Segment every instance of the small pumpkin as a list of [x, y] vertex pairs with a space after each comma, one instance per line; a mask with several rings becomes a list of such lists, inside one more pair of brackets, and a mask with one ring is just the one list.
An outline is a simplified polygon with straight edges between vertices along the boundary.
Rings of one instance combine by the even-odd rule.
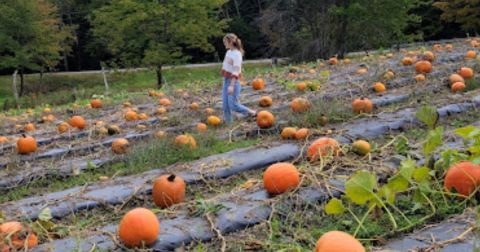
[[157, 131], [154, 133], [155, 138], [156, 137], [162, 139], [166, 137], [166, 132], [161, 130]]
[[128, 108], [132, 106], [132, 103], [127, 101], [128, 102], [124, 102], [123, 105], [124, 108]]
[[147, 120], [148, 119], [148, 115], [145, 113], [142, 113], [138, 114], [138, 119], [141, 120]]
[[92, 100], [91, 100], [90, 104], [92, 108], [99, 109], [97, 108], [102, 108], [102, 101], [99, 99], [94, 99]]
[[316, 244], [315, 252], [364, 252], [366, 251], [363, 245], [356, 239], [351, 235], [347, 233], [340, 231], [329, 231], [320, 237]]
[[331, 57], [328, 62], [330, 65], [337, 65], [338, 63], [338, 59], [335, 57]]
[[356, 140], [352, 145], [352, 151], [360, 155], [364, 156], [371, 152], [371, 146], [367, 141], [363, 140]]
[[426, 60], [431, 62], [434, 61], [434, 60], [436, 57], [434, 53], [430, 51], [425, 51], [423, 55], [425, 59]]
[[263, 179], [264, 189], [271, 194], [280, 194], [292, 189], [294, 189], [298, 187], [300, 183], [300, 175], [297, 169], [293, 164], [287, 163], [277, 163], [272, 165], [267, 168], [263, 175]]
[[136, 208], [128, 212], [127, 212], [120, 222], [118, 231], [120, 240], [128, 247], [138, 247], [142, 245], [142, 244], [149, 245], [153, 244], [156, 241], [160, 231], [160, 224], [157, 218], [153, 212], [147, 209], [143, 208]]
[[357, 69], [356, 74], [359, 75], [363, 75], [367, 73], [368, 73], [368, 69], [364, 67], [360, 67], [362, 68]]
[[27, 154], [35, 152], [37, 149], [37, 143], [34, 137], [22, 135], [17, 141], [17, 152], [20, 154]]
[[[0, 237], [9, 237], [11, 244], [15, 250], [28, 250], [37, 246], [38, 244], [38, 238], [35, 233], [28, 229], [23, 226], [22, 223], [14, 221], [6, 222], [0, 225]], [[7, 247], [7, 251], [9, 251], [8, 249]]]
[[305, 91], [306, 87], [307, 89], [307, 84], [304, 82], [300, 82], [296, 84], [296, 86], [297, 90], [302, 92]]
[[36, 128], [34, 124], [33, 123], [29, 123], [24, 127], [24, 131], [27, 132], [31, 132], [36, 130]]
[[263, 96], [260, 98], [259, 105], [259, 106], [264, 107], [268, 107], [272, 105], [273, 101], [271, 97], [269, 96]]
[[441, 45], [439, 44], [434, 44], [432, 47], [433, 50], [436, 51], [441, 51], [443, 49]]
[[468, 59], [475, 59], [477, 55], [476, 51], [472, 50], [470, 50], [465, 54], [465, 58]]
[[386, 88], [384, 84], [380, 82], [376, 82], [373, 86], [373, 90], [374, 88], [375, 92], [380, 93], [382, 93], [386, 91]]
[[198, 103], [195, 102], [191, 103], [190, 108], [190, 109], [194, 110], [198, 110], [200, 107], [200, 105]]
[[213, 112], [215, 112], [213, 108], [207, 108], [206, 107], [205, 112], [207, 115], [211, 115], [215, 113]]
[[321, 137], [313, 142], [309, 147], [307, 151], [307, 155], [308, 159], [312, 162], [317, 160], [321, 157], [325, 157], [329, 155], [338, 156], [340, 153], [340, 145], [337, 140], [327, 137]]
[[365, 98], [361, 98], [359, 99], [355, 99], [352, 103], [353, 112], [358, 114], [361, 113], [371, 113], [373, 110], [373, 104], [369, 99]]
[[426, 78], [424, 74], [419, 74], [415, 76], [415, 80], [418, 82], [422, 82], [426, 80]]
[[431, 62], [426, 60], [421, 60], [423, 61], [420, 61], [415, 64], [415, 68], [417, 73], [423, 73], [421, 74], [430, 73], [432, 71], [432, 67]]
[[404, 57], [401, 62], [402, 62], [403, 65], [406, 66], [412, 65], [414, 61], [413, 58], [409, 57]]
[[138, 115], [135, 111], [131, 110], [127, 110], [129, 111], [125, 112], [124, 117], [126, 121], [135, 121], [139, 119], [138, 116]]
[[459, 71], [458, 70], [458, 74], [464, 78], [465, 79], [469, 79], [473, 78], [474, 74], [474, 72], [472, 68], [466, 67], [461, 67]]
[[287, 78], [291, 79], [295, 79], [296, 78], [296, 74], [291, 72], [289, 74], [288, 72]]
[[214, 126], [219, 126], [221, 123], [221, 119], [219, 117], [215, 116], [208, 116], [207, 121], [208, 124]]
[[111, 146], [112, 150], [115, 154], [124, 154], [126, 153], [129, 146], [129, 143], [127, 139], [123, 138], [118, 138], [113, 141]]
[[84, 118], [80, 116], [73, 116], [69, 119], [68, 124], [69, 122], [70, 126], [80, 129], [80, 130], [85, 128], [86, 126], [86, 122]]
[[170, 106], [172, 104], [170, 100], [171, 99], [166, 98], [162, 98], [159, 100], [159, 104], [163, 106]]
[[195, 149], [197, 148], [197, 144], [195, 139], [190, 135], [180, 135], [175, 138], [174, 143], [175, 145], [180, 146], [188, 147], [191, 149]]
[[198, 123], [197, 125], [197, 129], [199, 132], [203, 132], [207, 131], [207, 125], [203, 123]]
[[343, 60], [343, 63], [346, 64], [350, 64], [351, 62], [351, 60], [347, 58]]
[[63, 133], [68, 131], [70, 127], [68, 123], [64, 122], [60, 122], [62, 123], [58, 124], [57, 129], [59, 133]]
[[446, 44], [445, 47], [446, 50], [452, 50], [453, 49], [453, 45], [451, 44]]
[[304, 112], [310, 109], [311, 104], [310, 103], [307, 99], [303, 98], [296, 98], [291, 101], [290, 106], [293, 112]]
[[111, 135], [119, 134], [120, 132], [121, 131], [119, 126], [117, 125], [108, 125], [107, 128], [107, 132], [110, 136]]
[[9, 142], [9, 139], [8, 138], [4, 136], [0, 136], [0, 144], [4, 144]]
[[453, 84], [457, 82], [465, 82], [464, 78], [458, 74], [451, 74], [449, 78], [450, 84]]
[[260, 111], [257, 115], [257, 125], [261, 128], [268, 128], [272, 127], [275, 123], [275, 118], [273, 114], [267, 111]]
[[388, 71], [384, 74], [383, 78], [384, 76], [384, 79], [389, 80], [395, 77], [395, 73], [392, 71]]
[[257, 78], [252, 81], [252, 88], [255, 90], [260, 90], [265, 88], [265, 83], [263, 79], [261, 78]]
[[445, 176], [444, 185], [445, 191], [450, 191], [454, 189], [460, 194], [466, 197], [470, 196], [476, 189], [480, 183], [480, 166], [474, 164], [469, 161], [462, 161], [451, 166], [448, 170]]
[[286, 127], [282, 129], [281, 135], [282, 139], [290, 139], [294, 138], [296, 131], [296, 129], [292, 127]]
[[43, 113], [47, 114], [51, 113], [51, 108], [47, 108], [49, 107], [43, 109]]
[[162, 208], [166, 208], [179, 203], [183, 202], [185, 197], [185, 188], [186, 186], [184, 180], [180, 177], [173, 174], [169, 174], [167, 175], [163, 175], [156, 179], [153, 186], [152, 194], [154, 202], [157, 206]]
[[302, 128], [298, 130], [297, 130], [294, 136], [296, 140], [302, 140], [306, 139], [307, 136], [309, 132], [309, 129], [307, 128]]
[[159, 114], [163, 114], [167, 113], [167, 109], [163, 107], [161, 107], [157, 109], [156, 113]]
[[457, 82], [453, 84], [452, 83], [451, 90], [454, 93], [463, 91], [466, 87], [465, 83], [463, 82]]

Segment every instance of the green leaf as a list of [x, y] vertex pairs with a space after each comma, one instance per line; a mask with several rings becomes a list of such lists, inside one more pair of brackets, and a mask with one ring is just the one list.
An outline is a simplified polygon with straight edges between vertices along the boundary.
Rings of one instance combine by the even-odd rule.
[[468, 126], [454, 130], [454, 133], [460, 136], [465, 140], [468, 140], [477, 135], [480, 133], [480, 129], [477, 128], [471, 125]]
[[416, 118], [420, 121], [427, 125], [430, 129], [434, 129], [439, 119], [439, 115], [436, 108], [432, 106], [426, 105], [417, 110], [416, 114]]
[[330, 215], [332, 215], [341, 214], [345, 212], [345, 208], [341, 200], [340, 200], [336, 198], [332, 198], [325, 206], [325, 212]]
[[320, 76], [327, 77], [330, 75], [330, 71], [326, 70], [327, 71], [322, 71], [320, 72]]
[[395, 144], [395, 149], [396, 153], [401, 154], [399, 155], [404, 155], [409, 149], [409, 143], [407, 138], [403, 137], [400, 137], [396, 139]]
[[443, 127], [438, 127], [438, 128], [434, 130], [430, 130], [428, 133], [427, 141], [423, 144], [423, 150], [425, 157], [426, 157], [432, 153], [437, 148], [443, 144], [442, 138], [443, 136]]
[[395, 199], [396, 195], [396, 193], [391, 190], [387, 185], [385, 185], [381, 187], [379, 191], [379, 195], [384, 198], [385, 198], [386, 201], [391, 204], [394, 204]]
[[401, 162], [401, 165], [398, 173], [391, 177], [386, 185], [391, 192], [394, 193], [403, 192], [408, 190], [409, 186], [409, 181], [412, 176], [414, 170], [416, 166], [416, 165], [415, 161], [409, 159]]
[[46, 222], [51, 220], [52, 218], [51, 210], [50, 208], [46, 208], [44, 209], [43, 209], [40, 213], [38, 217], [39, 220], [44, 221]]
[[475, 157], [470, 160], [473, 164], [478, 165], [480, 164], [480, 156], [477, 156]]
[[373, 191], [377, 189], [377, 182], [376, 175], [364, 170], [358, 171], [345, 183], [345, 193], [347, 197], [353, 202], [357, 204], [362, 205], [375, 198], [375, 192]]
[[413, 179], [417, 182], [430, 181], [431, 176], [429, 172], [430, 172], [430, 169], [426, 167], [422, 167], [415, 169], [412, 176], [413, 176]]

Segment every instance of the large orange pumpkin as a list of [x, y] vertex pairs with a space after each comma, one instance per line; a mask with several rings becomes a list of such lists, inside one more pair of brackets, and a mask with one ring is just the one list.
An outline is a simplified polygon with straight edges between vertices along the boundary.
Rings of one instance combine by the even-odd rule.
[[35, 152], [37, 149], [37, 143], [34, 137], [22, 135], [17, 141], [17, 152], [20, 154], [27, 154]]
[[460, 194], [467, 197], [471, 195], [475, 191], [479, 184], [480, 180], [480, 166], [474, 164], [469, 161], [462, 161], [450, 167], [446, 173], [444, 183], [444, 187], [446, 191], [450, 191], [454, 189]]
[[174, 144], [178, 146], [183, 146], [191, 148], [189, 149], [194, 149], [197, 147], [196, 140], [190, 135], [180, 135], [176, 137], [174, 141]]
[[138, 247], [142, 245], [142, 244], [149, 245], [153, 244], [156, 241], [160, 231], [160, 224], [157, 218], [153, 212], [147, 209], [143, 208], [136, 208], [128, 212], [127, 212], [120, 222], [118, 231], [120, 239], [127, 247]]
[[86, 126], [86, 122], [84, 118], [80, 116], [73, 116], [69, 119], [68, 124], [69, 122], [70, 126], [80, 129], [84, 129]]
[[298, 130], [297, 130], [294, 136], [296, 140], [302, 140], [306, 139], [307, 136], [309, 132], [309, 129], [307, 128], [302, 128]]
[[404, 57], [402, 60], [402, 64], [405, 66], [412, 65], [414, 61], [411, 57]]
[[263, 96], [260, 98], [259, 105], [259, 106], [264, 107], [268, 107], [272, 105], [273, 101], [271, 97], [269, 96]]
[[127, 139], [123, 138], [118, 138], [120, 139], [115, 139], [112, 143], [112, 147], [111, 145], [112, 151], [116, 154], [124, 154], [126, 153], [129, 146], [129, 143]]
[[[38, 245], [38, 237], [32, 231], [27, 229], [19, 222], [13, 221], [10, 222], [6, 222], [0, 225], [0, 238], [9, 237], [12, 246], [17, 250], [27, 250], [32, 248]], [[7, 251], [9, 251], [8, 248], [7, 246]]]
[[468, 67], [462, 67], [458, 72], [458, 74], [464, 78], [465, 79], [469, 79], [473, 78], [474, 74], [473, 69]]
[[315, 252], [364, 252], [366, 251], [362, 244], [359, 241], [349, 234], [341, 231], [331, 231], [322, 235], [317, 242]]
[[282, 129], [281, 135], [282, 139], [289, 139], [293, 138], [296, 132], [296, 129], [292, 127], [286, 127]]
[[449, 78], [450, 84], [453, 84], [457, 82], [465, 82], [464, 78], [458, 74], [451, 74]]
[[373, 110], [373, 104], [369, 99], [365, 98], [361, 98], [359, 99], [355, 99], [352, 103], [353, 112], [358, 114], [361, 113], [371, 113]]
[[468, 51], [465, 55], [465, 58], [468, 59], [475, 59], [477, 54], [476, 51], [472, 50]]
[[275, 118], [273, 114], [267, 111], [260, 111], [257, 115], [257, 125], [261, 128], [268, 128], [273, 126], [275, 122]]
[[290, 104], [292, 111], [297, 112], [303, 112], [307, 111], [310, 107], [311, 106], [309, 101], [307, 99], [303, 98], [294, 98]]
[[252, 88], [255, 90], [259, 90], [264, 89], [265, 85], [265, 83], [263, 79], [261, 78], [257, 78], [252, 81]]
[[454, 93], [463, 91], [466, 87], [464, 82], [457, 82], [453, 84], [452, 84], [451, 89], [452, 93], [453, 91]]
[[184, 201], [185, 195], [185, 183], [183, 179], [173, 174], [163, 175], [156, 179], [153, 186], [152, 194], [154, 202], [158, 207], [165, 208], [169, 207], [172, 205], [180, 203]]
[[9, 142], [9, 139], [8, 138], [4, 136], [0, 136], [0, 144], [4, 144]]
[[170, 100], [167, 98], [163, 98], [159, 100], [159, 104], [163, 106], [170, 106], [172, 104]]
[[327, 137], [321, 137], [313, 142], [309, 147], [307, 151], [307, 156], [310, 161], [315, 161], [319, 159], [321, 155], [321, 157], [325, 157], [329, 155], [338, 156], [340, 153], [340, 145], [337, 140]]
[[421, 61], [420, 61], [415, 64], [415, 68], [417, 73], [421, 73], [425, 74], [426, 73], [430, 73], [432, 70], [432, 66], [430, 62], [431, 61], [423, 60]]
[[139, 119], [138, 116], [138, 115], [135, 111], [131, 110], [127, 110], [129, 111], [125, 112], [124, 117], [126, 121], [135, 121]]
[[386, 88], [384, 84], [380, 82], [376, 82], [373, 87], [373, 90], [374, 88], [375, 92], [379, 93], [382, 93], [386, 91]]
[[215, 126], [219, 126], [221, 123], [221, 119], [219, 117], [215, 116], [209, 116], [207, 119], [207, 123], [210, 125]]
[[97, 108], [102, 108], [102, 101], [98, 99], [93, 99], [95, 100], [91, 100], [90, 104], [92, 108], [99, 109]]
[[274, 194], [280, 194], [285, 192], [289, 190], [297, 188], [300, 182], [300, 175], [296, 167], [289, 163], [277, 163], [268, 167], [263, 176], [264, 187], [269, 193]]

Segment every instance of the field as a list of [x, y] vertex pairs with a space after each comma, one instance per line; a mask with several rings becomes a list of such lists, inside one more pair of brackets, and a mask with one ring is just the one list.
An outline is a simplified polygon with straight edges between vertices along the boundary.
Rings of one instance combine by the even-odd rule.
[[[31, 95], [22, 99], [22, 107], [35, 109], [9, 110], [0, 115], [0, 136], [6, 137], [0, 144], [0, 222], [16, 220], [28, 224], [39, 238], [39, 245], [31, 251], [124, 251], [125, 247], [118, 237], [118, 226], [125, 213], [137, 207], [151, 208], [160, 222], [160, 233], [155, 243], [140, 251], [312, 251], [321, 235], [334, 229], [351, 233], [370, 251], [472, 251], [477, 237], [476, 196], [472, 193], [461, 197], [462, 189], [444, 190], [445, 172], [460, 159], [480, 163], [479, 80], [480, 62], [477, 57], [465, 58], [467, 51], [480, 51], [467, 39], [418, 44], [413, 44], [397, 52], [377, 52], [367, 56], [356, 54], [334, 64], [328, 60], [272, 68], [266, 65], [247, 65], [241, 96], [242, 103], [259, 111], [266, 110], [276, 117], [271, 127], [259, 127], [255, 119], [239, 116], [233, 125], [212, 125], [211, 116], [222, 118], [221, 83], [215, 68], [167, 70], [167, 89], [155, 90], [153, 72], [111, 74], [110, 96], [98, 96], [102, 103], [101, 108], [93, 108], [92, 95], [103, 95], [102, 78], [77, 76], [56, 86], [59, 77], [47, 76], [36, 100]], [[152, 184], [158, 176], [172, 173], [184, 179], [187, 185], [185, 202], [161, 209], [152, 201]], [[263, 174], [268, 167], [278, 162], [294, 163], [300, 174], [300, 186], [279, 195], [271, 195], [264, 189]], [[312, 159], [308, 150], [311, 143], [322, 136], [332, 138], [339, 142], [339, 150], [316, 153], [319, 159]], [[454, 93], [448, 79], [462, 67], [471, 68], [475, 75], [465, 81], [465, 89]], [[37, 151], [24, 155], [17, 154], [16, 143], [23, 135], [34, 136], [38, 145]], [[432, 71], [426, 71], [424, 80], [420, 80], [414, 63], [430, 56], [427, 51], [433, 52]], [[67, 125], [65, 132], [59, 132], [59, 126], [76, 114], [86, 119], [86, 127], [81, 130]], [[306, 137], [284, 139], [281, 134], [285, 127], [308, 128]], [[352, 100], [368, 97], [373, 105], [373, 111], [352, 111]], [[125, 153], [115, 154], [111, 144], [124, 137], [129, 143]], [[308, 101], [306, 111], [293, 111], [291, 101], [300, 97]], [[178, 144], [177, 135], [190, 135], [195, 139], [196, 147]], [[370, 151], [362, 156], [353, 143], [360, 139], [368, 142]], [[266, 95], [272, 99], [272, 105], [262, 107], [258, 103]], [[76, 101], [71, 101], [68, 94], [74, 86], [79, 93]], [[380, 81], [387, 89], [383, 92], [375, 92], [373, 85]], [[4, 88], [0, 93], [2, 103], [12, 98]], [[127, 113], [142, 114], [137, 120], [127, 120]], [[253, 88], [261, 77], [266, 82], [262, 89]], [[9, 86], [10, 77], [2, 77], [0, 87]], [[408, 56], [415, 62], [411, 65], [401, 64]], [[29, 76], [26, 81], [34, 84], [36, 76]], [[198, 123], [205, 123], [208, 128], [200, 131]], [[47, 88], [53, 88], [50, 95], [42, 94]], [[25, 127], [30, 123], [35, 125], [34, 131]]]

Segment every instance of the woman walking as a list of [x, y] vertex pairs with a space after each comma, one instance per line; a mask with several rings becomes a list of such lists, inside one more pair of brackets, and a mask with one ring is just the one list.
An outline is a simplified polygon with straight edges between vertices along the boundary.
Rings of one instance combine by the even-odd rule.
[[239, 79], [240, 79], [242, 70], [242, 60], [244, 52], [241, 41], [234, 33], [224, 35], [223, 42], [227, 51], [224, 59], [221, 73], [224, 78], [224, 81], [222, 91], [222, 96], [224, 119], [227, 124], [231, 124], [233, 122], [232, 111], [238, 112], [244, 115], [255, 116], [257, 112], [239, 103], [238, 98], [240, 94], [241, 87]]

